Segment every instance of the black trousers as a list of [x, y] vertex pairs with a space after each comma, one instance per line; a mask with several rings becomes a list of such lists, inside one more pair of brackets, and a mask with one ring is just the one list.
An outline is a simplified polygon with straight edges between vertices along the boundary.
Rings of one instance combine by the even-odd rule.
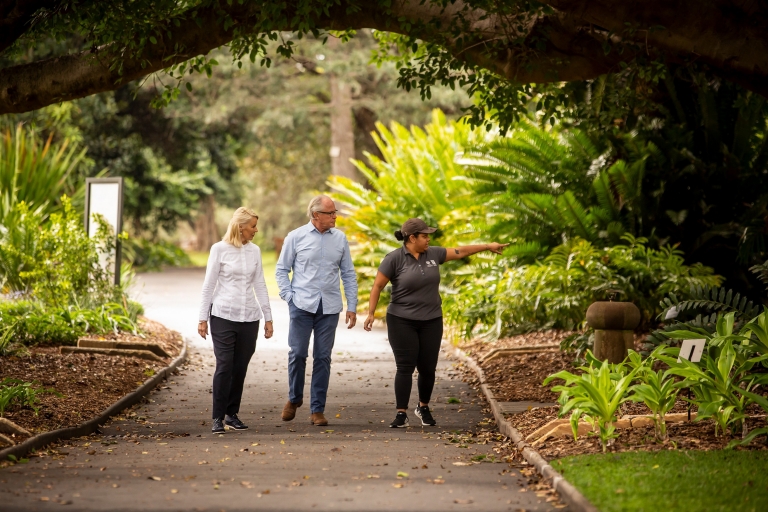
[[441, 317], [424, 321], [406, 319], [388, 313], [386, 317], [389, 342], [393, 350], [397, 368], [394, 385], [397, 409], [407, 409], [412, 387], [413, 372], [416, 368], [419, 372], [417, 384], [420, 402], [429, 403], [435, 382], [435, 373], [443, 332], [443, 322]]
[[216, 361], [216, 367], [213, 379], [213, 400], [212, 419], [222, 418], [226, 415], [233, 415], [239, 412], [245, 378], [250, 360], [255, 351], [259, 325], [259, 321], [251, 322], [237, 322], [210, 316], [210, 329]]

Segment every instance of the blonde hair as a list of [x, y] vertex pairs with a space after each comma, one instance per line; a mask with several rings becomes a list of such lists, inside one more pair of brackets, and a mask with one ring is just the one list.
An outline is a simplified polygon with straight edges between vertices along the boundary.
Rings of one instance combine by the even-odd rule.
[[235, 210], [230, 221], [225, 235], [222, 240], [238, 248], [243, 246], [240, 231], [240, 227], [248, 223], [253, 218], [259, 219], [258, 215], [252, 210], [246, 207], [240, 207]]

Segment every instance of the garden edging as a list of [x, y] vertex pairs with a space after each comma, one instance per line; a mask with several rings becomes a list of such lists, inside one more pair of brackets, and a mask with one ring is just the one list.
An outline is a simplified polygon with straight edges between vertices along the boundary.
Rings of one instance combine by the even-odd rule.
[[19, 459], [34, 450], [39, 449], [56, 441], [89, 435], [97, 431], [98, 427], [106, 422], [111, 417], [116, 415], [125, 409], [137, 403], [164, 380], [182, 363], [186, 360], [188, 353], [188, 344], [185, 338], [181, 353], [166, 367], [160, 370], [153, 376], [147, 379], [142, 385], [113, 404], [96, 417], [77, 426], [64, 428], [36, 435], [19, 444], [0, 451], [0, 461], [7, 460], [10, 454]]
[[585, 512], [600, 512], [597, 508], [560, 474], [537, 452], [525, 441], [519, 431], [508, 422], [504, 416], [492, 391], [486, 382], [483, 370], [474, 360], [457, 347], [453, 347], [453, 354], [466, 364], [476, 373], [482, 390], [489, 403], [500, 433], [512, 439], [515, 446], [522, 454], [526, 461], [535, 467], [538, 472], [546, 479], [550, 481], [553, 488], [570, 506], [574, 511]]

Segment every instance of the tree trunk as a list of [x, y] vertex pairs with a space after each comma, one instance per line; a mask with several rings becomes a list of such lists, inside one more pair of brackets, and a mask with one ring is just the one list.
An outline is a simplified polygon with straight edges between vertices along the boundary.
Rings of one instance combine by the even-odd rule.
[[[349, 178], [359, 182], [361, 177], [350, 160], [355, 158], [355, 147], [352, 105], [351, 86], [335, 73], [330, 73], [331, 104], [331, 141], [330, 154], [332, 165], [332, 174]], [[338, 39], [331, 37], [329, 41], [329, 47], [334, 48], [340, 44]]]
[[198, 215], [195, 222], [195, 230], [197, 238], [196, 247], [197, 251], [208, 251], [213, 244], [221, 240], [221, 236], [218, 231], [215, 221], [215, 208], [216, 204], [214, 195], [208, 195], [201, 200]]

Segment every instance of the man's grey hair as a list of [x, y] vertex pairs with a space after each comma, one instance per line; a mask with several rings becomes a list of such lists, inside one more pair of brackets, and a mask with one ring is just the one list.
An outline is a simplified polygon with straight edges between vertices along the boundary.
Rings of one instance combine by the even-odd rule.
[[324, 207], [323, 208], [322, 204], [323, 199], [333, 200], [327, 195], [319, 195], [311, 199], [307, 208], [307, 215], [312, 220], [314, 212], [323, 211]]

